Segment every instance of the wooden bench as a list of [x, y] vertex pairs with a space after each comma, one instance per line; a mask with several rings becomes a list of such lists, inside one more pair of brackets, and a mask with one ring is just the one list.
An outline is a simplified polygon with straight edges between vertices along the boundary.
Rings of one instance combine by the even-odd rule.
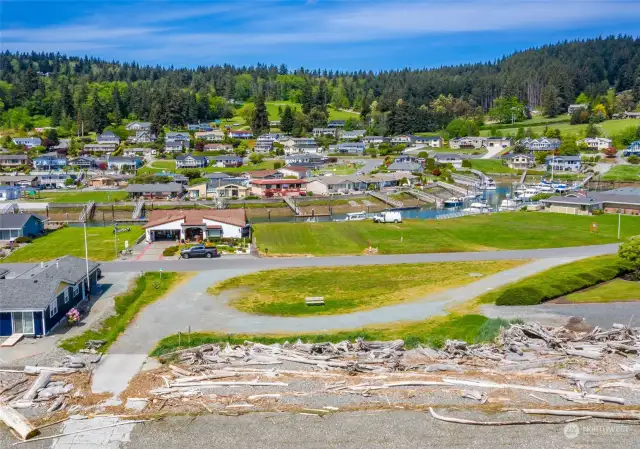
[[305, 304], [308, 306], [314, 306], [316, 305], [321, 306], [325, 305], [324, 297], [308, 297], [306, 298], [305, 299]]

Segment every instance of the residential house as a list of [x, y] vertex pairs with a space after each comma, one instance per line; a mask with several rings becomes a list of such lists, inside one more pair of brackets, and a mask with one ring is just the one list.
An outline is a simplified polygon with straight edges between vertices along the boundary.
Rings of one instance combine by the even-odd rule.
[[212, 131], [214, 128], [208, 123], [199, 123], [197, 124], [188, 124], [187, 127], [189, 131], [194, 131], [203, 132]]
[[285, 161], [286, 165], [305, 166], [314, 168], [324, 164], [327, 160], [326, 156], [314, 153], [300, 153], [296, 154], [285, 155]]
[[146, 241], [150, 242], [162, 240], [199, 241], [209, 238], [241, 238], [250, 236], [250, 227], [247, 223], [244, 209], [206, 209], [204, 210], [155, 210], [151, 212], [148, 223], [144, 226], [146, 235]]
[[211, 166], [220, 167], [239, 167], [243, 165], [243, 159], [241, 156], [233, 155], [220, 155], [216, 156], [206, 156], [206, 159]]
[[487, 138], [483, 137], [469, 136], [461, 137], [450, 139], [449, 144], [450, 149], [478, 149], [486, 146]]
[[410, 134], [403, 134], [401, 135], [395, 136], [391, 138], [390, 143], [393, 145], [397, 145], [402, 144], [407, 145], [409, 146], [414, 144], [415, 143], [416, 137]]
[[549, 212], [569, 214], [572, 215], [591, 215], [594, 211], [603, 209], [603, 201], [593, 196], [585, 197], [553, 196], [547, 199], [542, 200], [546, 208]]
[[205, 144], [204, 147], [204, 151], [208, 152], [210, 151], [214, 151], [229, 152], [233, 151], [233, 146], [230, 144], [225, 144], [216, 143], [212, 144]]
[[268, 134], [264, 134], [260, 135], [257, 139], [257, 144], [264, 143], [270, 143], [277, 142], [281, 135], [282, 134], [276, 133], [266, 133]]
[[128, 124], [124, 127], [129, 131], [138, 131], [143, 130], [147, 131], [151, 130], [151, 122], [132, 122]]
[[68, 151], [71, 146], [71, 139], [59, 139], [59, 143], [51, 148], [59, 155], [65, 155], [69, 152]]
[[68, 182], [75, 182], [78, 175], [71, 173], [67, 173], [58, 171], [56, 172], [39, 172], [41, 173], [34, 172], [31, 173], [38, 176], [38, 185], [47, 188], [61, 188], [65, 186]]
[[331, 128], [343, 128], [345, 125], [346, 120], [331, 120], [330, 122], [329, 120], [328, 127]]
[[349, 154], [353, 154], [362, 155], [366, 149], [366, 145], [361, 142], [344, 142], [346, 143], [341, 143], [337, 145], [331, 145], [329, 151], [332, 153]]
[[212, 131], [195, 132], [195, 138], [198, 139], [203, 140], [211, 142], [222, 142], [225, 138], [225, 133], [220, 130], [210, 130]]
[[508, 167], [513, 169], [520, 170], [524, 170], [532, 168], [536, 165], [535, 159], [532, 155], [526, 154], [509, 154], [505, 156], [504, 155], [503, 160], [506, 161]]
[[522, 144], [526, 148], [531, 151], [553, 151], [557, 149], [561, 144], [561, 139], [542, 137], [538, 139], [527, 138], [521, 139], [518, 143]]
[[468, 156], [456, 153], [436, 153], [433, 157], [436, 163], [440, 165], [451, 164], [455, 168], [461, 168], [463, 160], [468, 159]]
[[358, 130], [344, 131], [340, 134], [340, 138], [344, 140], [358, 140], [364, 137], [366, 133], [366, 130], [360, 129]]
[[15, 145], [27, 147], [25, 148], [29, 149], [34, 148], [34, 147], [43, 145], [42, 144], [42, 142], [40, 138], [36, 137], [27, 137], [23, 138], [13, 138], [12, 140]]
[[25, 154], [0, 154], [0, 168], [9, 168], [13, 169], [22, 166], [31, 166], [32, 162], [30, 158]]
[[547, 166], [547, 170], [562, 171], [567, 171], [578, 172], [581, 168], [581, 156], [547, 156], [545, 159]]
[[98, 168], [97, 159], [90, 156], [78, 156], [80, 157], [73, 158], [68, 161], [68, 166], [78, 169], [89, 169]]
[[422, 164], [415, 162], [399, 162], [395, 161], [387, 167], [388, 171], [394, 172], [401, 171], [413, 173], [423, 173], [423, 168]]
[[[11, 213], [9, 214], [0, 214], [0, 241], [12, 241], [19, 237], [33, 237], [40, 236], [44, 231], [44, 224], [46, 218], [30, 213]], [[5, 187], [2, 189], [16, 189], [16, 187]]]
[[319, 153], [320, 150], [314, 138], [291, 138], [283, 142], [285, 155], [295, 154], [296, 153]]
[[588, 197], [555, 196], [543, 201], [549, 211], [560, 213], [580, 215], [586, 215], [592, 213], [597, 210], [601, 210], [607, 213], [634, 215], [640, 215], [640, 189], [635, 187], [625, 187], [601, 192], [589, 192]]
[[265, 154], [270, 153], [273, 149], [273, 142], [264, 141], [262, 142], [257, 142], [255, 147], [253, 149], [254, 152], [261, 154]]
[[435, 148], [441, 148], [444, 144], [442, 137], [438, 136], [415, 136], [415, 144], [420, 144], [426, 147]]
[[100, 175], [89, 178], [87, 182], [90, 187], [96, 188], [100, 188], [117, 187], [127, 182], [121, 176], [113, 175]]
[[66, 157], [60, 157], [53, 153], [36, 157], [33, 161], [33, 165], [36, 170], [60, 170], [64, 169], [67, 165], [67, 161]]
[[366, 188], [366, 183], [364, 186], [357, 176], [345, 175], [347, 176], [324, 176], [311, 179], [306, 186], [307, 192], [311, 192], [315, 195], [332, 195], [352, 192], [361, 190], [362, 188]]
[[207, 158], [204, 156], [197, 156], [189, 154], [185, 155], [181, 155], [176, 158], [176, 169], [187, 168], [203, 168], [207, 166]]
[[640, 140], [636, 140], [636, 141], [631, 142], [627, 148], [623, 151], [623, 155], [626, 157], [634, 155], [639, 156], [640, 156]]
[[251, 179], [251, 194], [263, 197], [273, 197], [298, 196], [306, 194], [306, 185], [308, 181], [303, 179]]
[[230, 130], [229, 135], [231, 138], [242, 139], [249, 139], [253, 137], [253, 133], [251, 131], [247, 130]]
[[406, 183], [409, 185], [413, 185], [415, 181], [419, 179], [419, 176], [414, 175], [410, 172], [404, 171], [399, 171], [391, 173], [379, 173], [371, 175], [365, 175], [357, 177], [364, 186], [363, 190], [368, 189], [380, 190], [386, 188], [394, 188]]
[[168, 142], [183, 142], [183, 145], [188, 148], [190, 145], [190, 137], [189, 133], [185, 132], [168, 132], [165, 136], [165, 141]]
[[286, 166], [277, 170], [282, 174], [284, 178], [288, 178], [303, 179], [311, 177], [312, 172], [310, 168], [301, 166]]
[[126, 189], [127, 193], [133, 198], [139, 198], [139, 197], [159, 199], [168, 199], [182, 196], [185, 190], [183, 185], [176, 182], [171, 183], [145, 184], [129, 184]]
[[255, 170], [246, 172], [245, 175], [249, 182], [259, 179], [281, 179], [285, 176], [277, 170], [265, 169], [267, 170]]
[[408, 154], [402, 154], [397, 156], [396, 156], [393, 162], [404, 162], [419, 163], [421, 158], [417, 158], [419, 157]]
[[15, 176], [11, 175], [0, 175], [0, 186], [13, 186], [30, 187], [34, 187], [38, 186], [39, 182], [38, 176], [32, 175], [19, 175]]
[[362, 138], [363, 143], [365, 143], [368, 148], [371, 144], [375, 147], [377, 147], [381, 144], [386, 143], [390, 143], [390, 138], [382, 136], [366, 136]]
[[142, 160], [137, 157], [131, 157], [115, 156], [117, 157], [110, 156], [107, 160], [107, 165], [109, 170], [125, 171], [126, 170], [136, 170], [142, 166]]
[[586, 144], [589, 150], [596, 151], [601, 151], [606, 149], [612, 146], [612, 139], [605, 138], [599, 137], [586, 137], [588, 138], [581, 139], [576, 141], [577, 145]]
[[334, 138], [334, 139], [338, 137], [338, 128], [333, 127], [335, 128], [313, 128], [312, 133], [314, 137], [328, 136]]
[[624, 112], [623, 116], [624, 118], [628, 118], [639, 119], [640, 117], [640, 112]]
[[126, 148], [122, 151], [124, 156], [133, 157], [142, 157], [151, 149], [141, 148]]
[[156, 139], [156, 135], [149, 130], [137, 130], [134, 136], [129, 137], [128, 141], [132, 143], [137, 143], [137, 144], [154, 142]]
[[119, 145], [120, 141], [120, 137], [115, 134], [114, 132], [110, 131], [106, 131], [96, 137], [97, 142], [101, 144], [114, 144]]
[[7, 201], [16, 200], [20, 199], [22, 188], [18, 186], [0, 186], [0, 201]]
[[510, 137], [490, 137], [486, 139], [485, 146], [488, 149], [505, 149], [510, 147], [514, 145], [513, 139]]
[[588, 105], [586, 104], [570, 104], [568, 107], [568, 114], [570, 114], [570, 115], [577, 111], [582, 110], [586, 110], [588, 109]]
[[13, 334], [23, 334], [27, 336], [42, 336], [47, 335], [66, 319], [66, 314], [89, 296], [90, 292], [97, 290], [97, 283], [100, 276], [100, 264], [71, 256], [65, 256], [46, 263], [38, 264], [14, 278], [0, 280], [0, 336], [9, 336]]
[[181, 152], [187, 148], [188, 148], [188, 144], [184, 144], [186, 143], [182, 141], [166, 141], [165, 144], [164, 151], [170, 153]]
[[116, 149], [117, 145], [112, 143], [105, 144], [88, 144], [83, 147], [83, 153], [98, 153], [109, 154], [113, 153]]
[[243, 184], [243, 181], [237, 180], [214, 180], [188, 187], [187, 192], [188, 197], [192, 199], [200, 199], [204, 198], [213, 199], [241, 199], [250, 195], [250, 187]]

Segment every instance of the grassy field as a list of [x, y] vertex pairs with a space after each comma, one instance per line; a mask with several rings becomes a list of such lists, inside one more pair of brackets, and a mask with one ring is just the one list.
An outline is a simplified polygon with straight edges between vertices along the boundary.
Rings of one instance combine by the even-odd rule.
[[[237, 290], [229, 294], [235, 296], [230, 305], [247, 313], [284, 316], [340, 314], [412, 301], [436, 292], [473, 283], [477, 278], [469, 273], [476, 273], [486, 276], [521, 265], [524, 261], [509, 261], [481, 261], [446, 263], [410, 264], [347, 267], [309, 268], [264, 271], [228, 279], [210, 288], [210, 293], [217, 295], [224, 291]], [[326, 304], [321, 307], [308, 307], [303, 299], [313, 296], [323, 296]]]
[[616, 279], [594, 287], [572, 293], [562, 298], [563, 300], [575, 303], [591, 303], [595, 302], [600, 303], [618, 301], [634, 301], [640, 299], [640, 282], [627, 281], [622, 279]]
[[[528, 212], [507, 212], [501, 213], [444, 220], [407, 220], [400, 224], [376, 224], [369, 221], [353, 222], [293, 223], [267, 223], [254, 225], [256, 238], [262, 252], [267, 247], [270, 254], [301, 254], [324, 255], [361, 254], [368, 246], [377, 247], [380, 254], [451, 252], [564, 247], [612, 243], [617, 241], [617, 216], [612, 215], [592, 216], [575, 216], [560, 214]], [[640, 217], [628, 217], [622, 220], [622, 238], [640, 234]], [[589, 232], [592, 221], [599, 224], [599, 233]]]
[[501, 160], [487, 159], [472, 159], [470, 160], [472, 168], [480, 171], [484, 173], [518, 173], [518, 171], [507, 166], [503, 164]]
[[609, 171], [602, 176], [602, 180], [607, 181], [615, 181], [619, 182], [626, 181], [640, 181], [640, 165], [617, 165], [612, 167]]
[[[407, 347], [411, 348], [420, 344], [435, 347], [441, 347], [446, 339], [454, 339], [479, 343], [492, 341], [498, 334], [501, 327], [507, 327], [510, 323], [501, 319], [489, 319], [481, 315], [451, 315], [433, 318], [423, 321], [394, 323], [382, 326], [375, 326], [329, 333], [271, 334], [241, 334], [191, 333], [191, 347], [207, 343], [219, 343], [242, 344], [248, 340], [268, 344], [290, 342], [300, 339], [304, 342], [337, 342], [345, 340], [354, 340], [359, 337], [368, 340], [384, 340], [403, 339]], [[178, 335], [172, 335], [160, 341], [151, 355], [158, 356], [184, 347], [178, 344]], [[182, 342], [186, 341], [183, 335]]]
[[121, 201], [127, 198], [127, 192], [123, 191], [65, 191], [61, 192], [39, 192], [32, 198], [34, 201], [38, 201], [56, 203], [85, 203], [90, 201], [101, 202], [106, 202]]
[[204, 171], [208, 173], [218, 172], [231, 173], [242, 173], [257, 170], [274, 169], [274, 163], [279, 161], [269, 160], [268, 161], [264, 161], [258, 164], [249, 164], [238, 167], [227, 168], [225, 167], [218, 167], [210, 166], [206, 167]]
[[[279, 101], [266, 102], [266, 106], [270, 122], [271, 121], [279, 121], [281, 117], [278, 110], [280, 106], [284, 110], [286, 106], [290, 106], [294, 110], [302, 111], [302, 105], [294, 102], [281, 100]], [[360, 116], [359, 112], [353, 112], [335, 109], [330, 106], [327, 107], [328, 116], [328, 120], [345, 120], [349, 118], [359, 118]], [[241, 128], [246, 126], [246, 121], [240, 116], [234, 116], [233, 118], [221, 121], [221, 126], [231, 126], [234, 128]], [[248, 102], [244, 104], [252, 104], [252, 102]], [[240, 126], [232, 126], [236, 124]]]
[[330, 173], [334, 175], [351, 175], [356, 173], [357, 171], [364, 164], [340, 163], [342, 164], [332, 164], [325, 168], [318, 170], [314, 170], [313, 173], [314, 176], [319, 176], [324, 173]]
[[[563, 135], [573, 134], [579, 137], [583, 137], [588, 124], [572, 125], [566, 122], [562, 123], [536, 126], [534, 122], [530, 122], [532, 126], [528, 126], [525, 121], [520, 123], [524, 123], [526, 128], [531, 128], [531, 130], [537, 134], [541, 134], [544, 130], [545, 126], [555, 129], [559, 129]], [[609, 120], [596, 125], [601, 129], [604, 136], [610, 137], [615, 134], [619, 133], [629, 127], [636, 127], [640, 125], [640, 121], [636, 119], [622, 119], [620, 120]], [[500, 129], [503, 136], [515, 136], [518, 129], [517, 127]], [[487, 129], [479, 131], [481, 136], [489, 136], [491, 132]]]
[[62, 341], [59, 345], [67, 351], [75, 352], [84, 348], [88, 340], [106, 340], [106, 344], [98, 350], [105, 353], [110, 346], [126, 328], [129, 324], [145, 306], [152, 303], [163, 296], [179, 282], [185, 278], [184, 274], [171, 272], [167, 273], [148, 272], [136, 279], [134, 287], [127, 292], [115, 298], [115, 314], [103, 321], [99, 329], [87, 331], [79, 335]]
[[615, 255], [597, 257], [581, 260], [550, 269], [487, 293], [478, 298], [475, 302], [480, 304], [493, 303], [500, 305], [532, 305], [560, 297], [613, 279], [631, 270], [630, 265], [622, 260]]
[[[82, 227], [65, 227], [38, 238], [32, 242], [18, 249], [1, 261], [5, 263], [45, 261], [62, 256], [67, 254], [83, 258], [85, 257], [84, 235]], [[115, 245], [112, 227], [89, 227], [87, 231], [88, 250], [89, 258], [96, 261], [107, 261], [115, 258]], [[131, 231], [118, 233], [118, 251], [123, 250], [126, 239], [132, 247], [138, 237], [144, 232], [140, 226], [130, 226]]]

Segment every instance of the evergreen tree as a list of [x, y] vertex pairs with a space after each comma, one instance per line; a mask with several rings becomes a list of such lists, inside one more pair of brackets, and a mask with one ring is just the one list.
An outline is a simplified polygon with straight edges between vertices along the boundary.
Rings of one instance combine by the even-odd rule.
[[259, 135], [269, 131], [270, 125], [268, 114], [265, 102], [264, 94], [261, 91], [256, 98], [255, 103], [255, 110], [253, 115], [253, 119], [250, 125], [253, 131], [253, 135]]
[[295, 121], [293, 112], [290, 106], [288, 104], [284, 110], [281, 116], [280, 123], [280, 128], [283, 132], [288, 134], [292, 132], [294, 127]]
[[543, 114], [547, 117], [555, 117], [562, 113], [561, 102], [558, 89], [554, 85], [549, 85], [544, 88], [542, 94], [542, 104]]
[[321, 110], [326, 112], [326, 107], [330, 100], [329, 93], [326, 82], [323, 78], [319, 83], [315, 101], [315, 105], [321, 109]]
[[313, 99], [313, 95], [312, 88], [309, 82], [305, 81], [302, 87], [301, 91], [300, 102], [302, 106], [302, 113], [306, 114], [310, 113], [314, 103]]

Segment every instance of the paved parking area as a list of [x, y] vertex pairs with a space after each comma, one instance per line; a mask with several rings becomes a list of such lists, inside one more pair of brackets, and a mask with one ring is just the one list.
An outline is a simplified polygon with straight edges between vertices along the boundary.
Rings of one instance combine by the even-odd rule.
[[[137, 261], [153, 261], [164, 260], [163, 251], [167, 248], [171, 246], [175, 246], [177, 242], [169, 241], [162, 241], [158, 242], [154, 242], [147, 244], [143, 243], [141, 250], [137, 255], [134, 260]], [[171, 257], [172, 260], [175, 257]]]

